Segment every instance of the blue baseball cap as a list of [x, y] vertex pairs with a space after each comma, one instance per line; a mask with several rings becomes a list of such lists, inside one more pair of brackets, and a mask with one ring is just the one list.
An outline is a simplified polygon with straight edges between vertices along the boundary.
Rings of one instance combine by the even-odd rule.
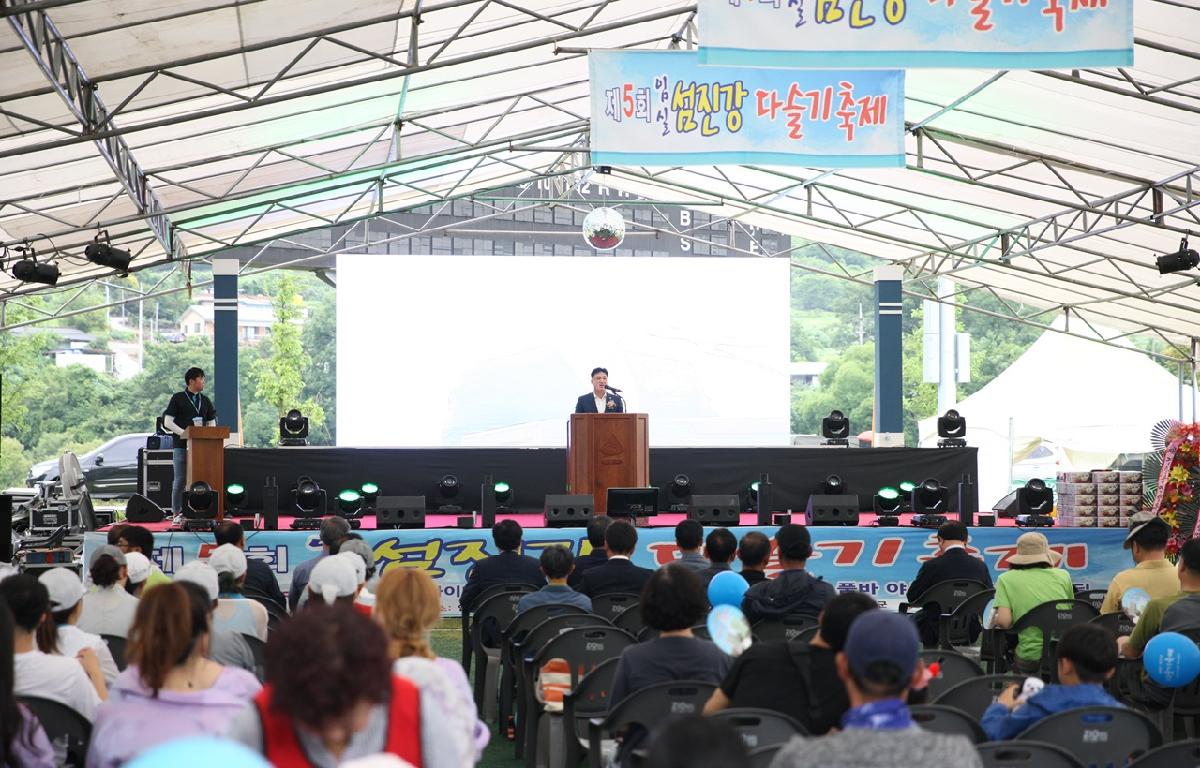
[[849, 667], [856, 676], [864, 677], [867, 669], [874, 662], [885, 661], [895, 665], [904, 678], [910, 677], [915, 669], [920, 649], [920, 639], [915, 625], [909, 618], [884, 610], [876, 610], [863, 612], [852, 622], [844, 648]]

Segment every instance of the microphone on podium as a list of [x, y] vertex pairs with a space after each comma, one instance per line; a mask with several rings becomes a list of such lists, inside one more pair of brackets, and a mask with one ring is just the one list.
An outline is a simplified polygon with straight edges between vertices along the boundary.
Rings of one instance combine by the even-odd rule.
[[622, 392], [622, 390], [608, 385], [606, 383], [605, 388], [607, 390], [618, 394]]

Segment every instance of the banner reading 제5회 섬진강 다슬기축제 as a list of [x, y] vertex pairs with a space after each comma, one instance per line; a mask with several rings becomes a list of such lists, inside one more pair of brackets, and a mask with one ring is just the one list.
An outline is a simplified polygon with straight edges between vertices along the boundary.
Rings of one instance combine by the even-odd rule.
[[1132, 0], [700, 0], [698, 7], [700, 64], [726, 66], [826, 68], [909, 68], [936, 67], [1035, 69], [1133, 65]]
[[694, 51], [599, 51], [589, 54], [591, 110], [591, 156], [593, 165], [660, 166], [728, 164], [792, 165], [813, 168], [904, 167], [904, 73], [896, 70], [780, 70], [727, 67], [701, 67]]

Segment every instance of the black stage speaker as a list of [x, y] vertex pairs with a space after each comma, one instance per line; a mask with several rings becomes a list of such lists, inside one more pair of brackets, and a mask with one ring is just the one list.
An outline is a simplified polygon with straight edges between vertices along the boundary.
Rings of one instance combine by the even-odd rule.
[[561, 494], [559, 495], [546, 495], [544, 502], [544, 527], [586, 527], [594, 513], [594, 497], [590, 494]]
[[756, 502], [757, 524], [763, 526], [771, 524], [771, 514], [773, 510], [772, 503], [772, 490], [773, 486], [767, 473], [763, 473], [760, 477], [759, 487], [756, 496]]
[[694, 495], [690, 498], [687, 519], [699, 522], [703, 525], [738, 525], [740, 521], [741, 504], [738, 494], [718, 494], [716, 495]]
[[957, 509], [959, 521], [969, 527], [975, 525], [974, 516], [979, 511], [978, 504], [978, 488], [972, 481], [969, 475], [964, 475], [962, 480], [958, 485], [958, 502]]
[[485, 475], [481, 487], [480, 520], [480, 527], [486, 529], [490, 529], [495, 525], [496, 519], [497, 504], [495, 498], [495, 484], [493, 475]]
[[992, 508], [998, 518], [1014, 518], [1018, 515], [1017, 504], [1017, 491], [1014, 490], [993, 505]]
[[161, 522], [166, 518], [166, 513], [158, 504], [142, 495], [134, 494], [128, 501], [126, 509], [126, 521], [132, 523], [154, 523]]
[[412, 528], [425, 528], [425, 496], [378, 496], [376, 510], [376, 528], [381, 529]]
[[167, 509], [171, 507], [172, 486], [174, 478], [173, 451], [169, 449], [163, 450], [153, 450], [148, 448], [138, 450], [138, 493], [162, 508]]
[[272, 476], [265, 479], [262, 500], [263, 508], [262, 517], [264, 530], [278, 530], [279, 506], [279, 488], [276, 482], [276, 478]]
[[12, 531], [11, 526], [13, 505], [11, 495], [5, 494], [0, 494], [0, 562], [10, 563], [13, 555], [12, 548]]
[[806, 509], [806, 525], [810, 526], [837, 525], [857, 526], [859, 521], [859, 496], [850, 494], [842, 495], [833, 495], [811, 494]]

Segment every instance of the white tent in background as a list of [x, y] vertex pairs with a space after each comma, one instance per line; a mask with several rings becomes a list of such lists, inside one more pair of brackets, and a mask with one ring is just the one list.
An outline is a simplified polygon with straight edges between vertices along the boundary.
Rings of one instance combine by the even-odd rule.
[[[1064, 470], [1084, 470], [1107, 466], [1122, 452], [1147, 452], [1151, 427], [1161, 419], [1179, 418], [1181, 387], [1176, 377], [1149, 357], [1133, 349], [1121, 349], [1057, 332], [1045, 332], [1022, 356], [984, 387], [954, 406], [967, 420], [967, 444], [979, 448], [979, 507], [986, 509], [1009, 491], [1010, 425], [1012, 462], [1022, 461], [1042, 442], [1051, 442], [1064, 451]], [[933, 448], [938, 440], [935, 415], [919, 423], [920, 446]], [[1182, 389], [1184, 421], [1193, 421], [1193, 393], [1190, 386]]]

